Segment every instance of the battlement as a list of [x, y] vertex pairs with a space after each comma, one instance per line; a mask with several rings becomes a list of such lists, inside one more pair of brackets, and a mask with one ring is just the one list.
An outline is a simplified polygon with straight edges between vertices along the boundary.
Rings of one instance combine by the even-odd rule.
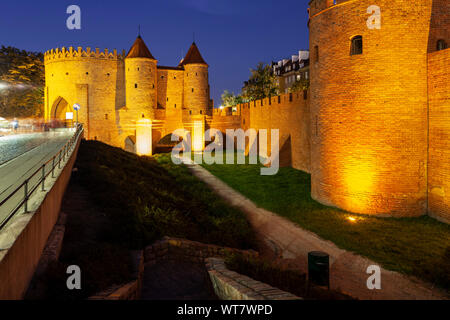
[[111, 53], [108, 49], [104, 49], [104, 51], [100, 51], [100, 49], [96, 47], [94, 51], [88, 46], [84, 51], [82, 47], [78, 47], [75, 51], [73, 47], [66, 48], [67, 47], [52, 49], [44, 53], [44, 62], [52, 61], [56, 60], [77, 59], [89, 58], [100, 59], [120, 60], [125, 59], [126, 54], [124, 49], [120, 55], [115, 48]]
[[331, 7], [340, 5], [341, 3], [360, 1], [358, 0], [311, 0], [309, 3], [309, 10], [308, 8], [309, 16], [310, 18], [319, 13]]
[[289, 93], [279, 95], [268, 98], [253, 100], [249, 102], [244, 103], [233, 106], [229, 106], [222, 109], [214, 109], [213, 113], [215, 117], [216, 116], [221, 116], [240, 115], [242, 110], [246, 108], [251, 110], [255, 108], [260, 109], [269, 106], [273, 108], [280, 106], [293, 105], [298, 106], [304, 104], [305, 106], [309, 95], [309, 91], [304, 92], [300, 91], [299, 92]]

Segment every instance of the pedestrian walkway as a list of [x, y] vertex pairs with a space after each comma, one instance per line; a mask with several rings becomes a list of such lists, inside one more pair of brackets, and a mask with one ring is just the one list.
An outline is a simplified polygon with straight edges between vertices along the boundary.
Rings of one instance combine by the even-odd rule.
[[363, 257], [339, 248], [333, 243], [323, 239], [313, 233], [303, 229], [290, 221], [271, 212], [255, 205], [252, 201], [233, 189], [199, 165], [190, 162], [185, 164], [197, 178], [203, 181], [228, 203], [242, 210], [255, 230], [260, 240], [264, 241], [276, 255], [293, 263], [303, 272], [307, 272], [307, 254], [311, 251], [324, 251], [330, 255], [330, 276], [331, 288], [359, 299], [449, 299], [448, 293], [420, 280], [381, 268], [381, 290], [370, 290], [367, 286], [367, 279], [371, 276], [367, 272], [367, 268], [371, 265], [377, 265], [377, 263]]
[[204, 265], [200, 265], [189, 261], [175, 260], [160, 260], [152, 266], [145, 267], [142, 292], [141, 297], [142, 300], [218, 300], [216, 296], [207, 272]]

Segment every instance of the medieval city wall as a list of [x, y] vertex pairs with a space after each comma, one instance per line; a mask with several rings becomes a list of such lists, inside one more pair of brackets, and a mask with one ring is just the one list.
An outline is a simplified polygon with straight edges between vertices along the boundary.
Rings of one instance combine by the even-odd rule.
[[432, 3], [429, 39], [428, 52], [433, 52], [437, 50], [437, 44], [438, 40], [445, 40], [448, 46], [450, 42], [450, 1], [446, 0], [433, 0]]
[[445, 222], [450, 223], [450, 67], [450, 48], [446, 50], [430, 53], [428, 57], [428, 76], [429, 98], [429, 155], [428, 178], [428, 200], [429, 214], [438, 219]]
[[[311, 85], [311, 149], [312, 197], [322, 203], [358, 213], [400, 216], [418, 216], [426, 213], [427, 207], [427, 53], [432, 0], [409, 1], [367, 0], [354, 0], [344, 1], [325, 9], [321, 7], [325, 1], [312, 0], [310, 13]], [[369, 29], [366, 22], [370, 16], [366, 11], [372, 4], [381, 8], [381, 29]], [[363, 37], [363, 54], [351, 55], [351, 39], [358, 35]], [[316, 3], [320, 5], [314, 10]]]
[[208, 66], [203, 64], [187, 64], [183, 67], [185, 68], [184, 77], [184, 107], [190, 111], [190, 115], [198, 115], [202, 114], [205, 115], [209, 105], [209, 99], [208, 70]]
[[225, 133], [227, 129], [232, 129], [241, 128], [244, 130], [253, 129], [257, 130], [264, 129], [268, 129], [268, 145], [267, 150], [270, 150], [271, 138], [271, 129], [279, 129], [280, 166], [290, 166], [303, 171], [310, 172], [310, 122], [309, 103], [306, 92], [297, 92], [249, 102], [221, 110], [215, 110], [211, 127], [218, 129]]
[[89, 139], [97, 139], [113, 145], [117, 145], [118, 128], [116, 124], [119, 120], [117, 116], [119, 108], [125, 105], [125, 83], [123, 59], [116, 51], [111, 52], [107, 50], [100, 52], [98, 48], [94, 51], [89, 48], [84, 50], [80, 47], [75, 50], [71, 47], [48, 51], [45, 55], [45, 77], [46, 81], [45, 94], [45, 118], [49, 120], [54, 118], [65, 119], [65, 112], [74, 112], [74, 122], [77, 114], [72, 108], [73, 104], [78, 103], [81, 107], [78, 113], [79, 121], [85, 124], [85, 136]]

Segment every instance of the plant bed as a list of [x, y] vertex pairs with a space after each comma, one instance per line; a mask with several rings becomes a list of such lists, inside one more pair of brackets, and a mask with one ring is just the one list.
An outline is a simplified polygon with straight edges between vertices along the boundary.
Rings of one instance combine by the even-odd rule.
[[[251, 249], [256, 247], [254, 234], [243, 213], [236, 209], [230, 207], [216, 196], [204, 183], [193, 177], [185, 166], [177, 166], [172, 163], [169, 155], [159, 155], [155, 157], [141, 157], [118, 148], [112, 147], [100, 142], [83, 140], [80, 146], [74, 172], [62, 205], [62, 211], [67, 213], [66, 231], [59, 260], [49, 265], [46, 272], [40, 277], [39, 283], [47, 288], [40, 297], [33, 296], [29, 299], [83, 299], [115, 285], [121, 285], [132, 280], [132, 262], [129, 254], [131, 250], [139, 250], [159, 239], [164, 235], [241, 249]], [[66, 269], [68, 265], [79, 265], [82, 273], [82, 290], [67, 290], [66, 283], [67, 276]]]

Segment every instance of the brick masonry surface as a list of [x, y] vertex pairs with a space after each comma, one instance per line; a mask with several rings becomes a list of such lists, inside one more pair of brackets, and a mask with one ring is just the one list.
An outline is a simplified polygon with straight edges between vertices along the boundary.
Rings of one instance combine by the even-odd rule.
[[206, 263], [207, 269], [211, 279], [215, 291], [218, 297], [223, 300], [302, 300], [302, 299], [292, 294], [273, 287], [267, 284], [260, 282], [248, 277], [227, 269], [223, 259], [215, 258], [207, 258]]
[[[162, 137], [181, 127], [191, 131], [194, 117], [201, 116], [206, 128], [215, 128], [223, 132], [227, 129], [280, 129], [280, 166], [289, 166], [311, 173], [311, 194], [314, 199], [324, 204], [338, 207], [352, 212], [385, 216], [408, 217], [428, 214], [447, 223], [450, 215], [448, 181], [448, 126], [449, 66], [448, 49], [436, 53], [438, 40], [450, 44], [450, 1], [446, 0], [337, 0], [311, 0], [309, 11], [311, 85], [309, 92], [288, 94], [250, 102], [222, 110], [210, 110], [208, 66], [203, 64], [190, 64], [183, 68], [158, 66], [156, 60], [126, 60], [123, 53], [77, 48], [51, 50], [45, 53], [46, 103], [46, 119], [62, 117], [75, 101], [81, 104], [80, 121], [84, 123], [88, 139], [96, 139], [123, 148], [136, 142], [135, 123], [139, 114], [153, 118], [152, 141], [155, 146]], [[371, 14], [368, 9], [374, 5], [380, 8], [381, 25], [379, 29], [368, 28], [367, 21]], [[363, 38], [362, 54], [351, 55], [351, 41], [356, 35]]]
[[429, 54], [428, 60], [429, 84], [429, 155], [428, 178], [428, 203], [430, 215], [444, 222], [450, 223], [450, 66], [450, 49]]

